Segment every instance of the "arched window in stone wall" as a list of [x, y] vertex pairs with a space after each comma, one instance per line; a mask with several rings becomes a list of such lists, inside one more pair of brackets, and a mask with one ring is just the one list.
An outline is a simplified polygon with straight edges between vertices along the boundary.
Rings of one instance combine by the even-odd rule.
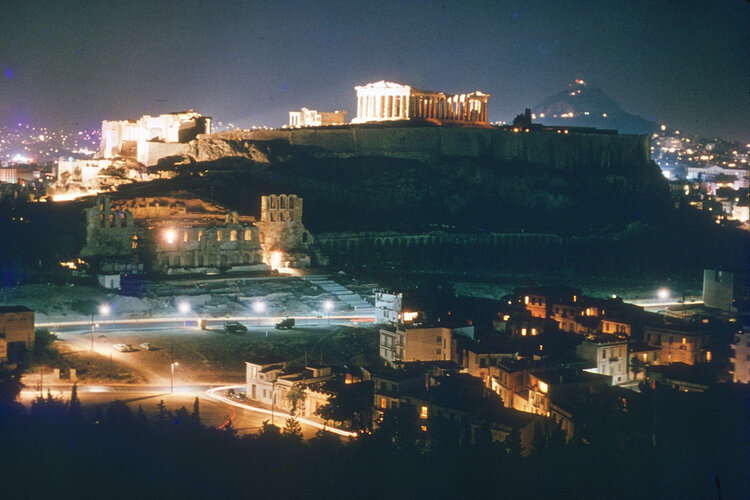
[[250, 229], [246, 229], [244, 232], [244, 240], [246, 241], [250, 241], [252, 238], [252, 233]]
[[289, 221], [293, 221], [294, 219], [294, 214], [291, 210], [289, 213], [288, 211], [288, 219]]
[[138, 246], [139, 240], [137, 235], [133, 235], [131, 239], [131, 249], [135, 250]]
[[189, 232], [188, 230], [185, 230], [183, 234], [183, 240], [184, 242], [188, 242], [190, 241], [190, 237]]
[[294, 209], [294, 202], [295, 196], [290, 196], [288, 200], [289, 200], [289, 209]]
[[202, 241], [203, 237], [203, 232], [204, 231], [200, 230], [198, 232], [198, 240], [199, 242]]
[[230, 232], [230, 241], [237, 241], [237, 231], [233, 229]]
[[270, 213], [270, 222], [275, 222], [275, 215], [274, 213]]
[[285, 195], [281, 195], [279, 198], [279, 207], [280, 209], [284, 209], [288, 208], [285, 206], [287, 205], [286, 201], [286, 197]]
[[270, 208], [275, 209], [276, 207], [276, 197], [273, 195], [272, 194], [269, 198], [269, 200]]
[[221, 230], [217, 230], [217, 241], [222, 241], [222, 232]]
[[279, 218], [280, 222], [284, 222], [285, 220], [285, 212], [280, 212], [279, 214]]
[[197, 264], [200, 268], [201, 267], [204, 265], [204, 256], [201, 254], [200, 253], [197, 257]]

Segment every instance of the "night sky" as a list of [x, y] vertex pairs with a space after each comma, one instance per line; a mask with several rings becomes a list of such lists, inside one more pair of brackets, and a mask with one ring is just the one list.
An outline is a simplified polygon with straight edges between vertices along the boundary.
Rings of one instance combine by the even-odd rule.
[[151, 1], [68, 1], [0, 0], [0, 123], [20, 122], [41, 126], [98, 126], [102, 119], [120, 119], [192, 108], [219, 121], [245, 127], [256, 125], [279, 126], [288, 121], [288, 111], [302, 107], [323, 110], [348, 109], [352, 118], [356, 112], [355, 85], [385, 79], [419, 87], [452, 92], [485, 91], [491, 94], [489, 120], [507, 120], [580, 78], [610, 94], [625, 110], [688, 132], [750, 142], [748, 66], [750, 59], [750, 8], [745, 0], [697, 1], [428, 1], [271, 1], [265, 2]]

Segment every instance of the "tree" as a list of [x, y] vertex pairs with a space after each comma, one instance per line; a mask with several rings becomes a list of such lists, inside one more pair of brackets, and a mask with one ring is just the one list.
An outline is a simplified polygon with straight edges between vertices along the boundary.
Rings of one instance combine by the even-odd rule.
[[15, 402], [23, 387], [21, 380], [23, 372], [23, 366], [17, 365], [14, 369], [6, 365], [0, 365], [0, 403], [9, 405]]
[[293, 416], [296, 415], [297, 410], [300, 405], [305, 402], [306, 396], [303, 386], [300, 384], [295, 384], [286, 392], [285, 398], [290, 402], [291, 406], [290, 414]]
[[195, 424], [199, 424], [201, 423], [200, 418], [200, 414], [199, 399], [196, 395], [196, 397], [194, 401], [193, 408], [192, 419]]
[[261, 428], [258, 434], [258, 438], [263, 438], [270, 439], [277, 438], [281, 435], [279, 429], [275, 425], [271, 424], [269, 420], [265, 420], [262, 424]]
[[282, 432], [282, 436], [288, 439], [296, 441], [302, 441], [303, 437], [302, 429], [301, 425], [297, 419], [292, 414], [286, 421], [285, 426]]
[[77, 395], [77, 383], [74, 383], [71, 391], [71, 395], [69, 403], [69, 407], [71, 415], [80, 415], [81, 409], [81, 404], [80, 400]]
[[639, 373], [645, 372], [647, 367], [645, 362], [635, 355], [632, 359], [631, 357], [630, 371], [634, 374], [635, 378], [637, 378]]
[[520, 458], [522, 454], [523, 450], [521, 439], [521, 435], [519, 429], [515, 428], [506, 436], [504, 441], [504, 445], [506, 449], [509, 456], [515, 458]]

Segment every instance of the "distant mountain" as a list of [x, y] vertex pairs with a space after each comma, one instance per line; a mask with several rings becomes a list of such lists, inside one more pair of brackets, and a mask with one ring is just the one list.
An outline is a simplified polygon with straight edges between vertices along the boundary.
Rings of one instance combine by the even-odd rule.
[[658, 130], [659, 125], [654, 122], [629, 113], [621, 109], [618, 103], [598, 88], [588, 86], [583, 80], [579, 79], [568, 85], [567, 89], [547, 98], [532, 109], [535, 116], [535, 122], [547, 125], [593, 127], [601, 129], [614, 129], [626, 134], [651, 134]]

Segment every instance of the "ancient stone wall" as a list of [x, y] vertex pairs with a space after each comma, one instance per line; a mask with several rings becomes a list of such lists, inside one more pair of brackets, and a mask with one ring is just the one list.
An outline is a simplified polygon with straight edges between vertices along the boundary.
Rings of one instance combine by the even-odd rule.
[[135, 226], [132, 214], [126, 210], [124, 211], [111, 207], [111, 199], [101, 195], [96, 198], [95, 205], [85, 210], [86, 226], [86, 243], [80, 254], [83, 258], [92, 256], [107, 257], [121, 257], [131, 255], [138, 247], [143, 237], [143, 231]]
[[272, 261], [274, 252], [280, 252], [285, 260], [295, 266], [304, 266], [309, 265], [308, 249], [313, 243], [312, 235], [302, 225], [303, 200], [295, 195], [275, 194], [261, 197], [261, 219], [255, 224], [259, 227], [264, 256], [264, 262], [277, 266], [279, 264]]
[[197, 268], [212, 267], [224, 269], [236, 266], [245, 266], [259, 264], [262, 260], [262, 253], [260, 244], [259, 229], [253, 225], [240, 222], [236, 212], [232, 212], [227, 215], [225, 224], [205, 227], [182, 227], [167, 220], [158, 228], [154, 229], [151, 234], [155, 244], [154, 270], [165, 272], [173, 268]]

